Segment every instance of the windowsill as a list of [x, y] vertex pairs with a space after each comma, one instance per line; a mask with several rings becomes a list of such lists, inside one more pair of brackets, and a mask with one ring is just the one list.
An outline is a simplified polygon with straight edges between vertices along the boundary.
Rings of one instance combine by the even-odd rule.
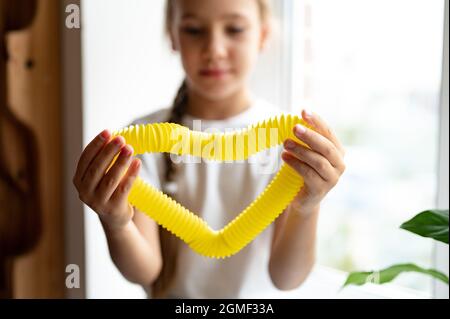
[[376, 299], [428, 299], [432, 297], [423, 292], [410, 289], [389, 283], [381, 285], [369, 284], [362, 286], [348, 286], [342, 290], [341, 288], [347, 276], [347, 273], [323, 266], [316, 266], [308, 278], [302, 286], [297, 289], [290, 291], [267, 292], [255, 293], [249, 296], [249, 298], [262, 299], [268, 298], [285, 299]]

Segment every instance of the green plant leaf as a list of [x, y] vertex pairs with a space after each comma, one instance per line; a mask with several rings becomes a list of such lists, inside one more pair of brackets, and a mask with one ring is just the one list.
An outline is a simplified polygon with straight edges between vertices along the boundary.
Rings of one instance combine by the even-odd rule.
[[449, 244], [449, 210], [428, 210], [418, 214], [410, 220], [402, 224], [400, 227], [401, 228], [421, 236], [426, 237], [432, 238], [439, 241]]
[[379, 271], [363, 272], [353, 272], [349, 274], [343, 286], [344, 287], [351, 284], [356, 285], [363, 285], [367, 283], [382, 284], [389, 282], [393, 280], [399, 275], [404, 272], [414, 272], [426, 274], [431, 276], [437, 279], [442, 281], [448, 285], [449, 283], [449, 278], [445, 274], [434, 269], [425, 269], [414, 264], [398, 264]]

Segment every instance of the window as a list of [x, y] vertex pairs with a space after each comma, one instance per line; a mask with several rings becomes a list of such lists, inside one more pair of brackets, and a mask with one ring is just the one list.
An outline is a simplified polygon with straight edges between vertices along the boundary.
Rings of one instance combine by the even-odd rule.
[[[399, 225], [419, 211], [435, 207], [437, 192], [439, 132], [439, 101], [441, 84], [444, 1], [408, 0], [387, 1], [325, 0], [286, 1], [291, 6], [290, 17], [292, 21], [291, 46], [292, 53], [291, 102], [295, 112], [306, 106], [321, 115], [337, 133], [347, 149], [347, 170], [337, 188], [330, 193], [322, 207], [319, 232], [319, 264], [346, 271], [378, 269], [400, 262], [413, 262], [426, 267], [432, 267], [433, 244], [431, 240], [420, 238], [400, 229]], [[428, 277], [416, 274], [401, 275], [394, 283], [419, 290], [426, 295], [431, 294], [431, 281]]]

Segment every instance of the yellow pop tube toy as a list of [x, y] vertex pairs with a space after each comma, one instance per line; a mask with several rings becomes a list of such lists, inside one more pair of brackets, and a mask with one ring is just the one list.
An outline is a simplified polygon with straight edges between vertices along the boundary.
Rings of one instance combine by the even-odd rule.
[[[187, 244], [197, 253], [212, 258], [226, 258], [238, 252], [254, 239], [276, 219], [290, 203], [303, 185], [303, 180], [294, 169], [283, 163], [279, 171], [263, 192], [240, 214], [220, 231], [212, 230], [205, 221], [156, 188], [137, 177], [129, 193], [128, 202], [143, 212]], [[167, 123], [146, 124], [133, 126], [114, 132], [112, 137], [121, 135], [134, 150], [134, 155], [146, 153], [159, 153], [164, 152], [179, 155], [191, 155], [217, 161], [245, 160], [259, 152], [283, 143], [286, 139], [290, 138], [307, 147], [304, 143], [297, 139], [293, 133], [293, 129], [296, 124], [301, 124], [310, 127], [304, 120], [295, 115], [279, 115], [237, 131], [225, 133], [208, 133], [192, 131], [185, 127], [177, 124]]]

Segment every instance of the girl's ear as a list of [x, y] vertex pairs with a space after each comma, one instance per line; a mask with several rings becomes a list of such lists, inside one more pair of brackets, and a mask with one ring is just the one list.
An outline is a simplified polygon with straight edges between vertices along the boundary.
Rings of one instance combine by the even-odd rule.
[[270, 24], [271, 23], [264, 23], [261, 27], [260, 49], [260, 53], [261, 52], [265, 50], [270, 39], [270, 38], [272, 31]]

